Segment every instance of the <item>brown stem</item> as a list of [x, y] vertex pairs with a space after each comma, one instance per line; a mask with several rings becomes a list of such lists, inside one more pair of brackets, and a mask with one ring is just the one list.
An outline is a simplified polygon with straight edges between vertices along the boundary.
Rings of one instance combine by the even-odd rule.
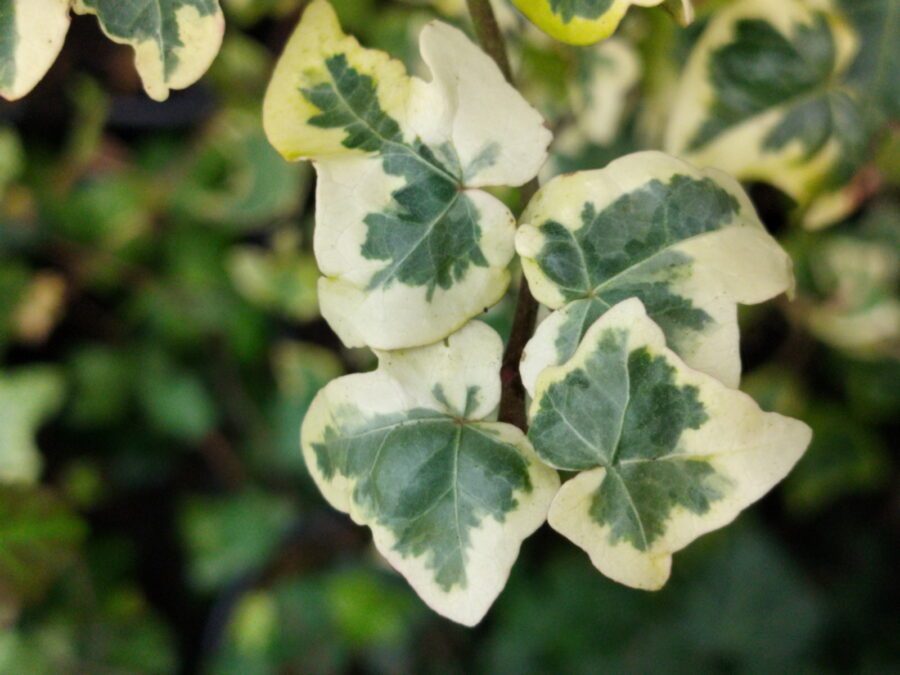
[[509, 62], [504, 39], [501, 33], [489, 0], [467, 0], [467, 6], [479, 43], [486, 53], [496, 62], [507, 81], [514, 84], [511, 68]]
[[[519, 366], [524, 348], [534, 331], [537, 315], [538, 305], [531, 293], [526, 279], [522, 275], [511, 332], [504, 355], [501, 370], [502, 389], [499, 413], [499, 420], [515, 425], [524, 431], [527, 431], [526, 398], [519, 370]], [[509, 62], [504, 39], [501, 33], [489, 0], [467, 0], [468, 8], [478, 40], [485, 52], [492, 57], [509, 83], [515, 85]], [[520, 212], [538, 189], [538, 182], [535, 177], [521, 189]]]

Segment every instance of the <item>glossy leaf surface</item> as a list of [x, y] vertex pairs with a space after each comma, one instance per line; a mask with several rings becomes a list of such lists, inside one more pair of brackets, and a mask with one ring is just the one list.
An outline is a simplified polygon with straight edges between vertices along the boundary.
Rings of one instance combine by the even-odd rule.
[[435, 611], [467, 626], [479, 622], [503, 587], [522, 541], [544, 521], [549, 503], [559, 485], [557, 474], [537, 460], [525, 435], [512, 425], [489, 421], [500, 399], [499, 370], [502, 346], [499, 336], [484, 324], [474, 321], [442, 343], [418, 349], [379, 353], [379, 368], [375, 372], [342, 377], [329, 383], [314, 400], [302, 428], [302, 448], [310, 472], [329, 503], [372, 529], [376, 546]]
[[804, 423], [773, 413], [763, 413], [750, 397], [686, 366], [665, 344], [664, 334], [648, 316], [639, 300], [630, 299], [614, 307], [591, 327], [572, 359], [562, 366], [548, 369], [540, 375], [531, 409], [529, 437], [540, 457], [557, 468], [582, 472], [564, 484], [551, 506], [549, 521], [553, 527], [588, 552], [594, 565], [610, 578], [632, 587], [653, 590], [663, 586], [670, 575], [671, 555], [701, 535], [725, 525], [784, 478], [808, 446], [812, 434]]

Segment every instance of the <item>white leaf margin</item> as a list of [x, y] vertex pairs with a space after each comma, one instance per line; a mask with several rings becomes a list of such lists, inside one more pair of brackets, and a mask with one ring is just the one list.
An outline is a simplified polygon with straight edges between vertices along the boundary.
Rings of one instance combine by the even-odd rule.
[[[326, 500], [336, 509], [349, 514], [355, 523], [371, 527], [376, 548], [410, 584], [428, 606], [441, 615], [469, 627], [479, 623], [504, 587], [523, 541], [545, 522], [550, 503], [559, 488], [559, 475], [539, 460], [525, 434], [514, 426], [493, 421], [500, 398], [499, 372], [502, 355], [502, 341], [495, 331], [482, 322], [472, 321], [442, 342], [415, 349], [378, 352], [379, 368], [374, 372], [344, 376], [332, 381], [316, 396], [305, 418], [301, 432], [301, 444], [307, 467]], [[470, 532], [467, 569], [468, 583], [464, 589], [454, 585], [448, 592], [433, 581], [433, 571], [428, 569], [425, 557], [404, 556], [394, 550], [396, 539], [392, 533], [368, 518], [352, 499], [355, 481], [336, 474], [330, 481], [324, 477], [318, 467], [313, 445], [333, 423], [333, 411], [352, 406], [374, 416], [422, 407], [450, 414], [457, 414], [465, 408], [469, 387], [478, 387], [481, 394], [476, 409], [469, 411], [469, 424], [490, 430], [503, 441], [517, 448], [528, 463], [532, 492], [516, 494], [517, 507], [506, 514], [503, 524], [486, 515], [478, 528]], [[441, 384], [446, 404], [434, 397], [434, 385]]]
[[604, 479], [606, 471], [602, 468], [585, 471], [563, 484], [551, 506], [548, 518], [549, 525], [588, 553], [594, 566], [609, 578], [628, 586], [645, 590], [659, 590], [670, 577], [672, 555], [702, 535], [729, 524], [747, 507], [761, 498], [786, 476], [804, 453], [812, 438], [812, 430], [803, 422], [774, 413], [763, 412], [750, 396], [725, 386], [716, 379], [690, 368], [673, 352], [667, 348], [662, 330], [648, 317], [641, 302], [633, 297], [608, 310], [589, 330], [575, 355], [566, 365], [545, 370], [539, 378], [532, 412], [536, 410], [543, 391], [580, 365], [592, 352], [595, 342], [608, 330], [626, 330], [628, 337], [628, 351], [645, 346], [651, 354], [663, 356], [675, 369], [677, 385], [695, 387], [710, 419], [697, 429], [685, 429], [678, 444], [686, 456], [695, 456], [707, 462], [729, 482], [730, 493], [712, 503], [707, 513], [698, 515], [677, 506], [670, 514], [666, 532], [643, 553], [626, 542], [609, 543], [610, 528], [594, 522], [587, 513], [592, 496]]

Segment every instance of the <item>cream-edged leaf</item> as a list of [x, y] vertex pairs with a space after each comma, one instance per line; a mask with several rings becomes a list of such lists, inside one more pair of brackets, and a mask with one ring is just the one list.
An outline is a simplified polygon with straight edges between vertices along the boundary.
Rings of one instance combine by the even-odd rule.
[[0, 5], [0, 96], [8, 100], [16, 100], [29, 93], [44, 76], [56, 59], [63, 45], [70, 23], [69, 0], [1, 0]]
[[[556, 39], [569, 44], [582, 45], [591, 44], [607, 38], [613, 34], [631, 6], [651, 7], [665, 3], [670, 5], [672, 0], [512, 0], [514, 5], [542, 30]], [[681, 21], [689, 22], [693, 15], [690, 2], [681, 0], [676, 13]]]
[[799, 310], [809, 329], [817, 338], [835, 347], [863, 357], [888, 356], [900, 357], [900, 298], [897, 291], [900, 280], [900, 261], [895, 243], [840, 235], [819, 240], [811, 255], [810, 268], [817, 289], [823, 297]]
[[578, 51], [578, 75], [570, 85], [570, 96], [576, 123], [587, 138], [595, 144], [606, 145], [613, 141], [619, 132], [629, 93], [639, 81], [641, 74], [641, 62], [636, 49], [629, 41], [614, 37], [593, 48]]
[[331, 382], [314, 398], [301, 431], [303, 452], [310, 472], [328, 502], [372, 530], [377, 548], [435, 611], [455, 621], [472, 626], [482, 618], [504, 586], [522, 541], [541, 525], [559, 484], [557, 473], [538, 461], [525, 435], [515, 427], [490, 420], [500, 398], [501, 340], [494, 330], [476, 320], [437, 344], [419, 348], [379, 353], [379, 367], [375, 372], [345, 376]]
[[183, 89], [193, 84], [206, 72], [220, 49], [224, 33], [224, 19], [218, 0], [73, 0], [73, 8], [78, 14], [95, 14], [103, 31], [113, 41], [131, 46], [135, 52], [135, 64], [147, 94], [155, 100], [162, 101], [168, 98], [171, 89]]
[[58, 409], [62, 402], [64, 384], [59, 372], [50, 368], [36, 366], [0, 373], [0, 483], [23, 484], [34, 484], [39, 477], [43, 462], [35, 438], [39, 426]]
[[539, 378], [530, 413], [529, 437], [540, 457], [554, 467], [582, 472], [564, 484], [550, 507], [549, 525], [588, 552], [594, 565], [608, 577], [631, 587], [652, 590], [662, 587], [669, 577], [672, 554], [703, 534], [727, 524], [786, 476], [808, 446], [812, 431], [803, 423], [777, 414], [762, 412], [752, 398], [686, 366], [666, 345], [662, 330], [648, 317], [640, 301], [632, 297], [608, 311], [588, 331], [572, 359], [563, 366], [546, 369]]
[[550, 181], [537, 193], [523, 214], [515, 243], [534, 297], [556, 311], [541, 323], [526, 349], [520, 370], [526, 387], [533, 394], [536, 379], [544, 368], [563, 363], [571, 357], [588, 328], [609, 308], [630, 296], [640, 298], [652, 318], [664, 329], [670, 347], [693, 367], [715, 377], [731, 387], [739, 384], [740, 368], [737, 304], [757, 304], [794, 287], [790, 258], [764, 228], [744, 191], [733, 179], [715, 170], [701, 171], [680, 160], [658, 152], [640, 152], [615, 160], [603, 169], [560, 176]]
[[402, 65], [382, 52], [364, 49], [353, 38], [343, 34], [333, 9], [322, 0], [311, 3], [277, 66], [264, 103], [264, 125], [270, 141], [288, 159], [313, 159], [318, 173], [315, 253], [323, 275], [318, 286], [322, 313], [346, 345], [391, 349], [419, 346], [442, 339], [501, 298], [509, 283], [508, 265], [513, 255], [514, 217], [500, 201], [478, 188], [489, 186], [519, 186], [534, 177], [544, 160], [550, 135], [541, 118], [505, 80], [496, 65], [457, 29], [434, 21], [420, 32], [420, 52], [433, 77], [429, 82], [407, 75]]
[[854, 175], [866, 143], [865, 122], [856, 95], [841, 83], [857, 49], [857, 35], [828, 3], [817, 0], [741, 0], [714, 14], [691, 54], [683, 74], [667, 129], [666, 150], [702, 166], [714, 166], [742, 180], [763, 180], [778, 186], [805, 208], [819, 194], [834, 190]]

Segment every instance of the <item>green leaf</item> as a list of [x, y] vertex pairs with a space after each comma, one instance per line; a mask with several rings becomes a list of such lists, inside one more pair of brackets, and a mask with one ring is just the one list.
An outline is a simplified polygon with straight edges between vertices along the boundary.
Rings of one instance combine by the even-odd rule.
[[[178, 190], [174, 199], [190, 216], [226, 229], [240, 231], [253, 229], [291, 215], [297, 211], [311, 184], [311, 172], [305, 167], [285, 163], [268, 142], [259, 125], [258, 111], [248, 112], [230, 110], [215, 119], [209, 128], [183, 185]], [[250, 94], [255, 101], [259, 93]]]
[[75, 13], [96, 15], [104, 33], [115, 42], [129, 45], [135, 50], [135, 65], [148, 95], [159, 102], [167, 99], [171, 89], [183, 89], [196, 82], [206, 71], [219, 51], [224, 33], [224, 19], [217, 0], [72, 0]]
[[523, 540], [542, 524], [550, 500], [559, 484], [556, 473], [539, 463], [523, 433], [511, 425], [489, 421], [498, 404], [500, 391], [499, 368], [503, 343], [487, 325], [474, 321], [441, 343], [413, 350], [379, 353], [379, 368], [375, 372], [342, 377], [330, 383], [317, 395], [304, 422], [301, 437], [304, 456], [315, 481], [331, 505], [372, 528], [377, 549], [403, 574], [427, 604], [439, 613], [465, 625], [477, 624], [501, 591]]
[[251, 491], [222, 498], [193, 497], [186, 504], [181, 513], [180, 525], [190, 558], [189, 573], [193, 586], [205, 591], [215, 590], [251, 571], [260, 569], [270, 558], [292, 520], [294, 510], [290, 502], [273, 495]]
[[344, 672], [355, 666], [374, 672], [383, 672], [386, 655], [391, 660], [409, 639], [416, 627], [414, 621], [420, 615], [413, 596], [386, 575], [369, 569], [351, 567], [305, 577], [294, 577], [278, 582], [272, 588], [245, 594], [236, 605], [222, 647], [216, 651], [212, 672], [228, 675], [232, 674], [297, 672], [310, 673], [331, 673]]
[[900, 4], [893, 0], [841, 0], [843, 9], [860, 34], [860, 50], [850, 72], [851, 80], [863, 89], [869, 100], [876, 104], [882, 117], [895, 120], [900, 117], [900, 84], [896, 75], [900, 70], [900, 40], [896, 39], [900, 26]]
[[319, 317], [316, 288], [318, 275], [312, 255], [299, 251], [298, 242], [289, 229], [275, 237], [272, 252], [256, 246], [237, 246], [232, 249], [227, 261], [228, 271], [235, 286], [242, 295], [257, 305], [297, 321], [310, 321]]
[[550, 181], [535, 195], [524, 214], [515, 242], [532, 292], [539, 301], [557, 310], [541, 323], [526, 349], [520, 370], [526, 387], [531, 393], [542, 369], [568, 361], [587, 330], [605, 311], [626, 298], [638, 297], [665, 333], [670, 347], [693, 367], [717, 378], [729, 386], [737, 386], [740, 375], [736, 303], [756, 304], [794, 287], [790, 259], [765, 229], [739, 184], [717, 171], [699, 171], [688, 164], [658, 152], [642, 152], [617, 159], [604, 169], [561, 176]]
[[302, 422], [315, 396], [328, 382], [342, 374], [344, 370], [340, 360], [333, 351], [316, 345], [289, 341], [276, 344], [272, 351], [272, 369], [276, 380], [278, 393], [272, 409], [272, 426], [275, 438], [266, 443], [255, 443], [253, 448], [261, 466], [270, 473], [281, 476], [287, 474], [307, 477], [308, 473], [301, 454], [297, 452], [297, 442]]
[[47, 72], [55, 60], [61, 49], [70, 24], [69, 0], [4, 0], [0, 5], [0, 96], [8, 100], [16, 100], [28, 94]]
[[361, 48], [354, 39], [343, 34], [331, 7], [322, 0], [311, 3], [276, 68], [264, 105], [264, 123], [269, 140], [287, 159], [314, 159], [318, 175], [315, 253], [324, 278], [318, 283], [322, 313], [347, 346], [367, 345], [381, 349], [407, 348], [438, 341], [502, 298], [510, 279], [507, 267], [513, 255], [514, 220], [507, 207], [479, 187], [522, 184], [537, 174], [551, 136], [538, 115], [504, 79], [497, 66], [459, 31], [441, 23], [431, 23], [420, 32], [420, 50], [434, 78], [428, 83], [406, 74], [403, 65], [380, 52]]
[[0, 605], [11, 598], [15, 603], [36, 601], [72, 561], [77, 547], [85, 534], [86, 528], [80, 519], [72, 513], [49, 491], [0, 484]]
[[851, 27], [836, 14], [815, 3], [774, 0], [741, 0], [715, 14], [692, 52], [683, 75], [667, 131], [666, 150], [702, 166], [714, 166], [742, 180], [764, 180], [778, 187], [805, 208], [819, 194], [838, 188], [852, 177], [862, 158], [866, 142], [865, 124], [855, 95], [841, 82], [857, 49], [857, 38]]
[[688, 367], [667, 347], [661, 329], [649, 319], [639, 299], [630, 299], [611, 309], [590, 328], [572, 359], [562, 366], [547, 369], [540, 375], [530, 413], [529, 437], [540, 457], [556, 468], [583, 472], [563, 485], [550, 508], [549, 524], [588, 552], [594, 565], [610, 578], [633, 587], [654, 590], [663, 586], [670, 575], [671, 555], [701, 535], [730, 523], [743, 509], [763, 496], [790, 471], [810, 442], [811, 432], [805, 424], [774, 413], [763, 413], [750, 397]]
[[798, 514], [811, 515], [844, 498], [871, 492], [884, 485], [891, 473], [890, 457], [880, 437], [869, 428], [848, 415], [843, 407], [825, 404], [815, 408], [805, 416], [814, 432], [814, 439], [808, 451], [784, 484], [784, 495], [787, 506]]
[[[658, 5], [671, 0], [512, 0], [514, 4], [533, 22], [542, 30], [556, 39], [570, 44], [581, 45], [591, 44], [609, 37], [616, 29], [628, 10], [633, 5], [648, 7]], [[690, 3], [685, 0], [682, 4], [681, 16], [688, 21], [691, 16]]]
[[197, 442], [210, 431], [217, 421], [217, 410], [208, 390], [201, 378], [194, 373], [175, 364], [162, 352], [150, 351], [142, 359], [139, 374], [140, 384], [136, 389], [138, 404], [153, 428], [171, 437], [188, 442]]
[[49, 367], [32, 366], [11, 371], [0, 372], [0, 483], [21, 483], [28, 484], [36, 482], [40, 474], [42, 461], [35, 439], [38, 428], [60, 408], [63, 399], [64, 383], [58, 371]]

